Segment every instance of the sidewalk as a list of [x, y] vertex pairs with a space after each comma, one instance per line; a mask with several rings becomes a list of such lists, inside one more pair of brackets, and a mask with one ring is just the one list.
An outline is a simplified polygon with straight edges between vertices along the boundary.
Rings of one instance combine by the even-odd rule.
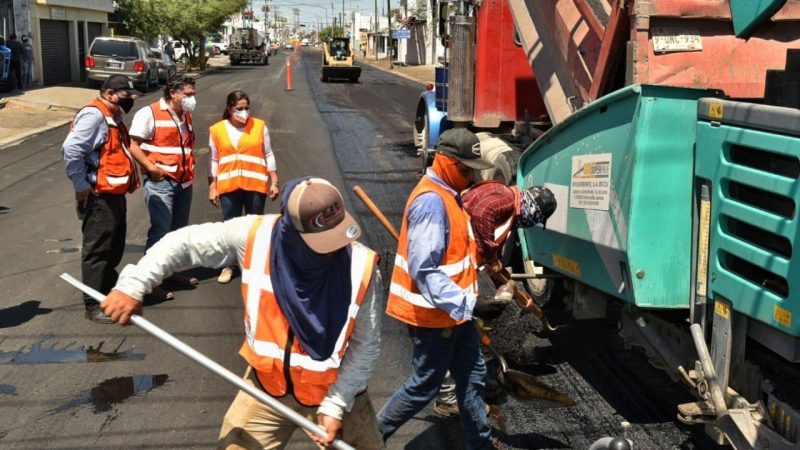
[[[98, 94], [98, 90], [72, 86], [54, 86], [9, 93], [0, 98], [0, 150], [16, 145], [33, 136], [61, 126], [70, 122], [77, 111]], [[209, 59], [207, 70], [180, 74], [194, 77], [198, 77], [227, 65], [227, 57]]]
[[435, 65], [403, 66], [395, 64], [393, 69], [389, 69], [389, 60], [384, 58], [377, 61], [373, 58], [356, 56], [355, 61], [360, 64], [368, 65], [404, 78], [424, 84], [435, 82]]

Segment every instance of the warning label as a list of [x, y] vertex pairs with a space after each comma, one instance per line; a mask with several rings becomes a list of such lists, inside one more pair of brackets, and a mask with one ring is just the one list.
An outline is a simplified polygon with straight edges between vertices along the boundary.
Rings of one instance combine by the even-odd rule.
[[570, 191], [570, 207], [575, 208], [599, 210], [608, 210], [611, 185], [611, 172], [612, 154], [592, 154], [589, 155], [572, 156], [572, 171]]

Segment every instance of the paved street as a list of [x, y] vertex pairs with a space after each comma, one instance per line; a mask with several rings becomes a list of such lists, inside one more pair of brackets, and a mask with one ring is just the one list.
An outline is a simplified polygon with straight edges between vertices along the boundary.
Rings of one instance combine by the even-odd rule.
[[[64, 126], [0, 153], [0, 348], [0, 447], [10, 449], [212, 448], [234, 389], [135, 327], [101, 326], [85, 320], [80, 295], [57, 278], [62, 271], [79, 276], [80, 224], [75, 214], [72, 188], [64, 173], [59, 147], [68, 130]], [[400, 222], [405, 201], [418, 178], [419, 163], [411, 138], [413, 112], [421, 85], [365, 65], [360, 84], [319, 82], [319, 52], [307, 51], [294, 65], [294, 91], [286, 92], [282, 51], [266, 66], [229, 67], [198, 79], [198, 105], [194, 117], [199, 153], [191, 223], [221, 220], [221, 212], [206, 201], [208, 126], [220, 119], [228, 91], [243, 88], [252, 100], [251, 115], [267, 119], [282, 181], [307, 174], [326, 178], [341, 187], [350, 208], [364, 227], [364, 242], [385, 255], [382, 262], [389, 270], [396, 244], [350, 190], [360, 184], [396, 225]], [[495, 421], [503, 441], [515, 448], [586, 448], [597, 438], [620, 433], [620, 421], [632, 422], [631, 437], [638, 448], [698, 448], [688, 431], [675, 425], [675, 393], [659, 373], [642, 365], [643, 356], [605, 344], [606, 323], [583, 323], [549, 340], [532, 333], [539, 328], [530, 315], [520, 318], [509, 310], [493, 337], [515, 366], [530, 370], [575, 398], [579, 405], [569, 409], [543, 410], [508, 399], [500, 407]], [[243, 335], [239, 279], [228, 285], [216, 284], [216, 270], [198, 268], [191, 271], [203, 281], [195, 289], [176, 292], [175, 301], [145, 306], [145, 317], [237, 373], [244, 371], [244, 362], [237, 354]], [[384, 318], [381, 362], [369, 386], [377, 410], [410, 372], [410, 345], [400, 322]], [[437, 419], [428, 408], [390, 439], [388, 448], [446, 449], [463, 447], [459, 421]], [[142, 257], [148, 222], [141, 189], [128, 198], [128, 236], [124, 263]], [[289, 448], [314, 448], [299, 431]], [[161, 93], [155, 92], [137, 101], [135, 109], [156, 100]], [[636, 380], [630, 370], [648, 377], [647, 383]], [[670, 405], [655, 394], [673, 396]], [[277, 203], [269, 203], [266, 211], [277, 212]]]

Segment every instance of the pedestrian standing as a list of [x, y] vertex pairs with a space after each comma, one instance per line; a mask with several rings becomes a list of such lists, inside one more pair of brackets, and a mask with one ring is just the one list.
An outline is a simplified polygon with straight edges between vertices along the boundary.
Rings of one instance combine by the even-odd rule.
[[21, 39], [23, 49], [22, 53], [23, 59], [22, 73], [23, 81], [22, 85], [23, 89], [29, 89], [32, 85], [34, 60], [33, 47], [27, 36], [23, 35]]
[[18, 41], [15, 33], [11, 33], [8, 40], [5, 45], [11, 50], [9, 70], [14, 74], [16, 82], [16, 89], [22, 89], [23, 87], [22, 71], [23, 51], [23, 45]]
[[173, 46], [171, 42], [168, 41], [164, 48], [165, 52], [173, 63], [175, 62], [175, 51]]
[[[375, 415], [367, 390], [367, 383], [379, 357], [382, 283], [375, 252], [356, 241], [361, 233], [357, 223], [346, 211], [340, 192], [326, 180], [315, 178], [291, 180], [284, 186], [279, 215], [249, 215], [222, 222], [190, 226], [169, 234], [160, 241], [136, 264], [125, 267], [116, 286], [100, 306], [113, 320], [126, 324], [132, 314], [141, 314], [141, 297], [165, 276], [192, 264], [214, 267], [226, 267], [238, 262], [242, 269], [242, 297], [244, 301], [246, 339], [239, 353], [248, 363], [244, 381], [263, 389], [288, 407], [316, 422], [328, 432], [326, 439], [314, 437], [320, 446], [330, 444], [337, 435], [359, 450], [378, 449], [382, 446]], [[217, 446], [221, 449], [277, 449], [286, 446], [296, 426], [272, 408], [239, 391], [224, 418]]]
[[[148, 209], [150, 221], [146, 244], [146, 251], [165, 235], [188, 224], [191, 203], [195, 161], [193, 150], [195, 135], [192, 125], [192, 113], [196, 104], [195, 79], [183, 76], [167, 83], [162, 99], [138, 110], [133, 119], [130, 132], [132, 141], [131, 152], [143, 168], [145, 201]], [[199, 284], [196, 278], [174, 274], [167, 280], [174, 284], [189, 286]], [[152, 292], [149, 298], [153, 300], [171, 300], [175, 295], [160, 286]]]
[[[277, 168], [270, 142], [269, 130], [263, 120], [250, 116], [250, 100], [246, 93], [239, 89], [228, 94], [222, 120], [209, 127], [209, 200], [216, 207], [222, 206], [223, 220], [228, 220], [242, 215], [242, 210], [246, 214], [263, 214], [267, 195], [273, 200], [279, 195]], [[229, 283], [234, 273], [233, 267], [224, 267], [218, 278], [219, 283]]]
[[[76, 114], [62, 148], [67, 174], [74, 187], [78, 216], [82, 223], [81, 229], [83, 236], [81, 259], [82, 282], [100, 292], [108, 293], [117, 281], [118, 275], [116, 268], [122, 258], [125, 246], [126, 228], [126, 194], [134, 191], [140, 185], [134, 161], [128, 150], [131, 141], [121, 115], [129, 112], [133, 105], [135, 96], [141, 95], [126, 76], [113, 75], [104, 82], [98, 96]], [[101, 323], [111, 323], [110, 319], [101, 312], [96, 301], [84, 294], [85, 314], [87, 319]]]
[[476, 246], [459, 194], [478, 178], [475, 173], [492, 165], [480, 158], [480, 148], [477, 136], [465, 129], [453, 129], [442, 133], [433, 163], [411, 194], [405, 210], [399, 239], [387, 308], [388, 315], [406, 324], [413, 345], [412, 374], [387, 402], [378, 416], [380, 430], [385, 441], [435, 397], [448, 369], [456, 381], [456, 395], [461, 415], [467, 449], [485, 449], [491, 446], [491, 433], [484, 398], [486, 367], [480, 348], [479, 334], [472, 318], [492, 315], [506, 306], [504, 302], [495, 302], [478, 295], [477, 283]]

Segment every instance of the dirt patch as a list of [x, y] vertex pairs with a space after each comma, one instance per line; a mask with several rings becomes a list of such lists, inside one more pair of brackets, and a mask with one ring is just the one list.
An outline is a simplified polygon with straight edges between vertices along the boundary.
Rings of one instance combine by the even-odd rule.
[[72, 109], [66, 108], [55, 108], [47, 109], [32, 107], [10, 99], [0, 111], [0, 141], [37, 129], [48, 126], [54, 126], [62, 124], [71, 119], [75, 113]]

